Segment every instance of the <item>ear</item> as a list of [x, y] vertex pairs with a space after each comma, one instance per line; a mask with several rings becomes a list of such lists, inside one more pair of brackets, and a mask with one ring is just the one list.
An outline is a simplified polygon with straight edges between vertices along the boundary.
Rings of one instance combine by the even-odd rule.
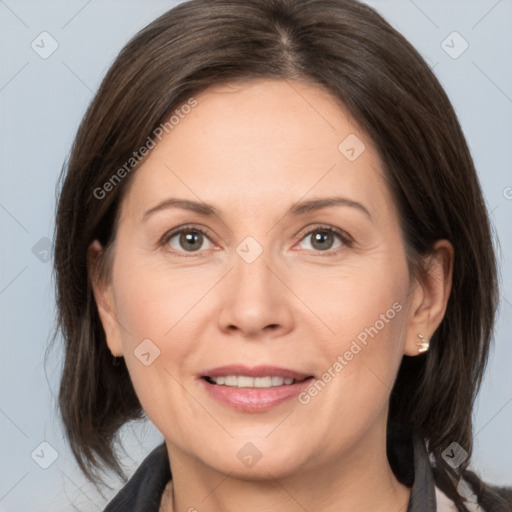
[[451, 290], [453, 269], [454, 249], [450, 242], [446, 240], [439, 240], [434, 244], [432, 252], [426, 258], [424, 266], [425, 270], [422, 275], [417, 278], [412, 285], [407, 334], [404, 350], [405, 355], [414, 356], [420, 354], [419, 347], [417, 343], [421, 341], [419, 335], [423, 336], [425, 341], [429, 341], [432, 336], [443, 320]]
[[105, 277], [100, 274], [99, 267], [99, 260], [105, 251], [97, 239], [90, 244], [87, 253], [87, 257], [88, 271], [96, 303], [106, 338], [107, 344], [113, 356], [119, 357], [123, 355], [121, 332], [120, 325], [117, 319], [117, 314], [115, 300], [112, 283], [105, 282]]

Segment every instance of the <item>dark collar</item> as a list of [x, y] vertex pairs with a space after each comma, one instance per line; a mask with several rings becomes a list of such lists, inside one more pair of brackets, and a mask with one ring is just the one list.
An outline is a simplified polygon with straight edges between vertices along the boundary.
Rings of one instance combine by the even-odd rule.
[[436, 504], [435, 485], [432, 470], [424, 441], [418, 436], [413, 436], [413, 443], [414, 469], [414, 481], [411, 490], [410, 501], [406, 512], [411, 512], [430, 511], [435, 512], [437, 509]]
[[[171, 477], [168, 455], [165, 442], [157, 447], [147, 456], [134, 474], [127, 483], [107, 506], [103, 512], [158, 512], [163, 492]], [[407, 512], [436, 512], [435, 485], [428, 455], [423, 441], [418, 437], [413, 438], [414, 480], [411, 491], [411, 496]], [[409, 472], [410, 468], [402, 467], [403, 473]]]
[[165, 488], [171, 478], [171, 474], [167, 449], [164, 442], [153, 450], [143, 461], [131, 478], [108, 505], [103, 512], [159, 512], [161, 499]]

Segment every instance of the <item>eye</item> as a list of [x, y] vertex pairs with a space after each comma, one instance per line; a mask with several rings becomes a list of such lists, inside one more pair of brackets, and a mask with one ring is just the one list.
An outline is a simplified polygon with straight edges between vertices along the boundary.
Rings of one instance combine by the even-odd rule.
[[[162, 245], [164, 245], [173, 253], [179, 256], [192, 256], [198, 253], [198, 255], [206, 249], [212, 249], [216, 246], [209, 238], [207, 230], [194, 226], [185, 226], [168, 233], [162, 238]], [[337, 252], [336, 249], [351, 246], [353, 240], [347, 233], [334, 227], [319, 226], [314, 229], [309, 231], [301, 238], [301, 242], [309, 241], [309, 246], [304, 249], [329, 254]]]
[[351, 237], [347, 233], [332, 227], [319, 226], [308, 232], [301, 240], [301, 242], [309, 240], [309, 247], [304, 247], [308, 250], [312, 250], [316, 252], [325, 252], [329, 251], [328, 254], [332, 254], [338, 248], [345, 246], [350, 246], [352, 241]]
[[196, 253], [206, 248], [205, 244], [209, 243], [212, 249], [214, 245], [210, 240], [205, 230], [197, 227], [192, 227], [183, 227], [165, 235], [162, 242], [171, 249], [171, 252], [178, 253], [188, 252], [189, 253]]

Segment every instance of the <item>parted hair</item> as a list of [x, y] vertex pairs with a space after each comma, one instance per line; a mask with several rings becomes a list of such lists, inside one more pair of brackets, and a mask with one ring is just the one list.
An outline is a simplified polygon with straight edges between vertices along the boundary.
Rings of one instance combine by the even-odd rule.
[[461, 476], [471, 481], [482, 502], [493, 506], [492, 510], [511, 510], [502, 498], [467, 469], [470, 457], [454, 472], [440, 454], [454, 441], [471, 454], [473, 441], [472, 410], [489, 354], [498, 295], [496, 260], [488, 214], [470, 152], [452, 105], [435, 75], [413, 46], [373, 9], [355, 0], [191, 0], [177, 5], [137, 33], [120, 52], [104, 78], [81, 123], [61, 176], [56, 222], [54, 260], [58, 314], [55, 338], [60, 331], [64, 346], [64, 363], [59, 395], [59, 408], [67, 437], [78, 464], [92, 482], [101, 482], [102, 471], [112, 470], [124, 476], [116, 451], [120, 426], [144, 416], [123, 359], [116, 366], [108, 348], [92, 290], [86, 250], [96, 238], [107, 250], [115, 241], [117, 216], [124, 192], [137, 170], [137, 164], [107, 193], [95, 194], [132, 156], [175, 111], [190, 98], [213, 85], [268, 78], [317, 84], [340, 100], [377, 148], [399, 217], [411, 274], [428, 271], [421, 265], [437, 240], [448, 239], [454, 247], [453, 284], [445, 316], [432, 338], [428, 353], [415, 357], [404, 356], [391, 394], [388, 430], [418, 433], [425, 439], [433, 462], [436, 483], [456, 504], [458, 511], [466, 510], [455, 486]]

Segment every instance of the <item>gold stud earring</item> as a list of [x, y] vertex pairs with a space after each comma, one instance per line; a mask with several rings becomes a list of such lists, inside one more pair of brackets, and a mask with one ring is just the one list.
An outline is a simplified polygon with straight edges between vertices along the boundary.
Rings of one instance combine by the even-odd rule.
[[429, 347], [429, 340], [425, 340], [424, 336], [422, 334], [418, 334], [418, 337], [420, 341], [416, 342], [416, 344], [418, 347], [418, 352], [421, 353], [428, 351]]

